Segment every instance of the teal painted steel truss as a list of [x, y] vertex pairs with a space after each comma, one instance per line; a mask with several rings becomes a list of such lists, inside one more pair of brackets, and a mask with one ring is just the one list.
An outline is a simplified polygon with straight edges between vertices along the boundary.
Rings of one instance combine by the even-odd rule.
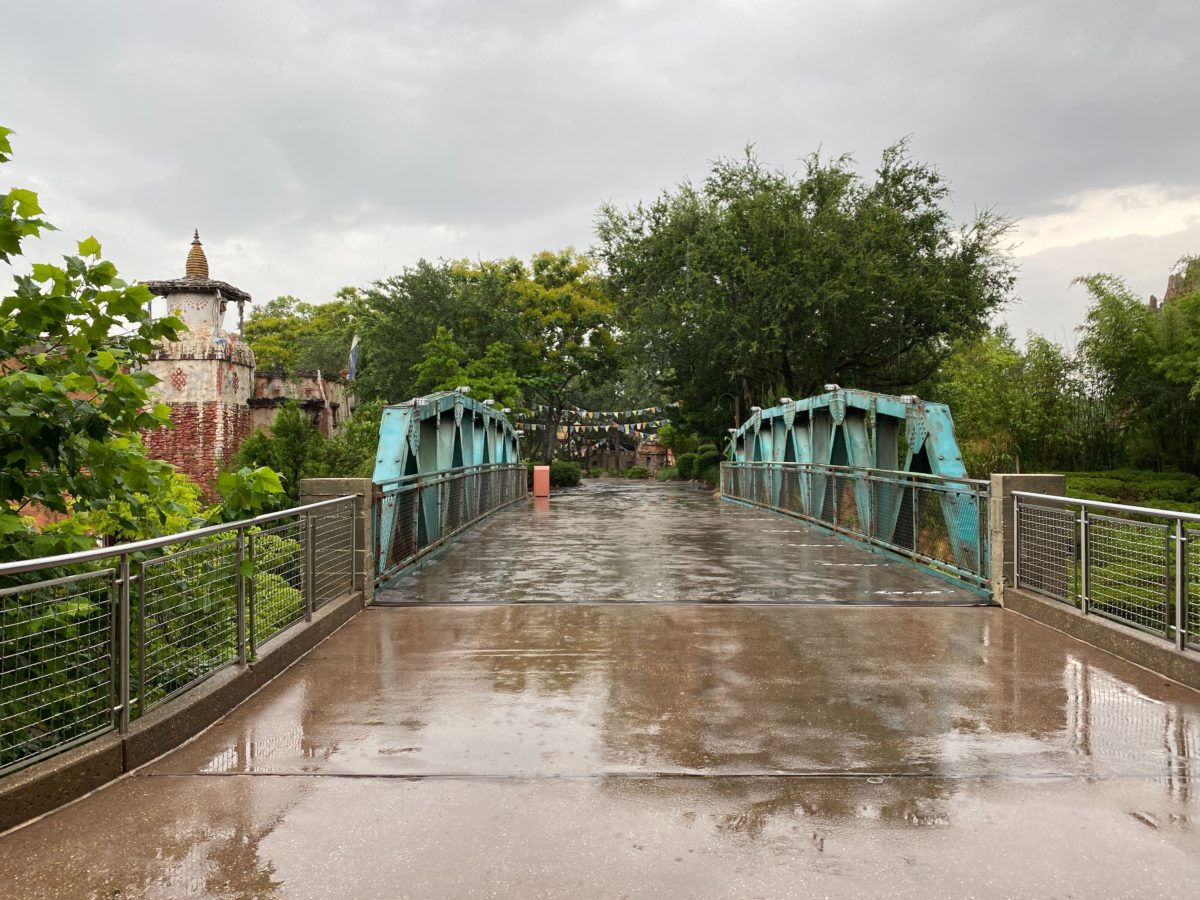
[[[968, 571], [980, 571], [986, 536], [979, 533], [979, 500], [966, 483], [967, 475], [948, 406], [923, 401], [913, 396], [894, 396], [830, 386], [828, 393], [756, 411], [732, 436], [729, 456], [733, 462], [789, 464], [810, 468], [841, 467], [868, 475], [872, 472], [938, 476], [950, 489], [938, 494], [957, 565]], [[860, 521], [876, 523], [881, 541], [895, 542], [897, 531], [913, 518], [906, 505], [915, 502], [915, 494], [906, 491], [872, 492], [869, 477], [853, 479], [853, 499]], [[800, 503], [816, 520], [824, 517], [823, 505], [829, 502], [824, 480], [799, 479]], [[767, 486], [766, 506], [780, 507], [784, 478], [775, 476]], [[955, 479], [963, 479], [962, 490], [954, 490]]]
[[523, 493], [525, 472], [516, 470], [520, 462], [519, 436], [503, 412], [457, 391], [439, 392], [383, 408], [373, 480], [377, 489], [376, 564], [379, 575], [396, 568], [398, 564], [434, 547], [472, 521]]

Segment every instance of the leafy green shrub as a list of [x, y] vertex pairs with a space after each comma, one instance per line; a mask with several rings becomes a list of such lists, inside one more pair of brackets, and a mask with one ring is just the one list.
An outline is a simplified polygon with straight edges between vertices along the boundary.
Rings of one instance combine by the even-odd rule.
[[553, 460], [550, 466], [550, 475], [551, 485], [557, 487], [574, 486], [579, 484], [581, 479], [581, 466], [577, 463], [558, 460]]
[[686, 480], [696, 477], [697, 473], [696, 464], [698, 460], [697, 454], [693, 453], [684, 453], [677, 457], [676, 462], [679, 477]]
[[[550, 463], [550, 482], [552, 487], [564, 487], [575, 486], [580, 483], [582, 475], [582, 467], [577, 463], [559, 460], [555, 460]], [[532, 491], [535, 462], [527, 462], [527, 485]], [[540, 462], [535, 465], [542, 465]]]
[[1200, 477], [1186, 473], [1149, 471], [1126, 468], [1106, 471], [1067, 473], [1067, 495], [1078, 498], [1179, 510], [1189, 512], [1200, 512]]
[[646, 467], [640, 466], [633, 466], [625, 472], [627, 478], [634, 479], [646, 479], [649, 477], [649, 473]]
[[714, 447], [710, 449], [702, 449], [698, 456], [695, 466], [695, 472], [699, 474], [703, 477], [701, 473], [712, 467], [719, 467], [722, 460], [721, 454]]
[[[254, 589], [257, 600], [255, 611], [255, 643], [260, 644], [276, 634], [288, 625], [298, 620], [304, 613], [304, 599], [301, 591], [293, 586], [284, 576], [273, 572], [256, 572], [254, 576]], [[299, 544], [293, 541], [296, 546], [298, 563]]]
[[656, 477], [658, 481], [666, 481], [675, 479], [679, 477], [678, 470], [675, 466], [667, 466], [660, 469], [657, 474]]
[[712, 488], [718, 488], [720, 481], [720, 471], [718, 466], [711, 466], [702, 470], [698, 478]]
[[706, 453], [715, 452], [719, 453], [717, 445], [713, 443], [706, 443], [698, 446], [696, 452], [698, 456], [704, 456]]

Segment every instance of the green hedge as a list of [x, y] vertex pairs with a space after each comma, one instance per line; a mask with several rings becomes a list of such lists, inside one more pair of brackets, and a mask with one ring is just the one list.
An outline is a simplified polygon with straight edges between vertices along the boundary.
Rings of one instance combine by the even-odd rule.
[[[566, 487], [579, 485], [582, 477], [582, 466], [577, 463], [559, 460], [555, 460], [550, 463], [550, 482], [552, 487]], [[533, 483], [533, 472], [535, 463], [529, 461], [527, 468], [528, 487], [532, 491]]]
[[698, 455], [694, 453], [684, 453], [679, 456], [676, 461], [676, 467], [678, 471], [678, 477], [682, 479], [690, 479], [695, 477], [697, 473], [696, 465], [698, 460]]
[[627, 478], [634, 479], [646, 479], [650, 476], [647, 468], [640, 466], [633, 466], [625, 472]]
[[721, 454], [715, 448], [703, 450], [699, 453], [697, 462], [695, 468], [697, 473], [702, 473], [706, 470], [712, 467], [719, 467], [722, 460]]
[[1068, 495], [1084, 499], [1172, 509], [1188, 512], [1200, 512], [1200, 477], [1185, 473], [1127, 469], [1066, 473]]

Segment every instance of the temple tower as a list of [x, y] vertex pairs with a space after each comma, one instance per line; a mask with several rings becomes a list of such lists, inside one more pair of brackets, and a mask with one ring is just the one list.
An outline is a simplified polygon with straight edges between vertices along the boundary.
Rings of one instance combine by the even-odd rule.
[[249, 294], [225, 282], [209, 278], [208, 264], [197, 230], [186, 259], [184, 278], [145, 282], [153, 293], [166, 299], [169, 312], [184, 320], [190, 330], [177, 341], [163, 341], [146, 366], [161, 382], [153, 388], [159, 399], [170, 406], [174, 428], [148, 431], [143, 436], [150, 456], [168, 461], [201, 484], [211, 495], [218, 473], [252, 431], [249, 400], [254, 394], [254, 357], [250, 348], [222, 326], [229, 301], [237, 304], [240, 322]]

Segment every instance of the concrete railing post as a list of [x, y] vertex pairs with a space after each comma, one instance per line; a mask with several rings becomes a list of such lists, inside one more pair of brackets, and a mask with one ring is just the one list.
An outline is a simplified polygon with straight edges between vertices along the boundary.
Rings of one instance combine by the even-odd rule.
[[374, 484], [370, 478], [316, 478], [300, 480], [300, 504], [306, 504], [346, 496], [356, 496], [354, 507], [354, 561], [353, 572], [355, 589], [363, 592], [364, 603], [369, 604], [373, 598], [374, 573], [372, 527], [371, 521], [374, 492]]
[[991, 481], [989, 520], [991, 559], [991, 578], [994, 597], [997, 603], [1004, 604], [1004, 588], [1014, 586], [1015, 559], [1014, 534], [1015, 519], [1013, 491], [1023, 491], [1055, 495], [1065, 495], [1066, 479], [1064, 475], [1040, 474], [992, 474]]

